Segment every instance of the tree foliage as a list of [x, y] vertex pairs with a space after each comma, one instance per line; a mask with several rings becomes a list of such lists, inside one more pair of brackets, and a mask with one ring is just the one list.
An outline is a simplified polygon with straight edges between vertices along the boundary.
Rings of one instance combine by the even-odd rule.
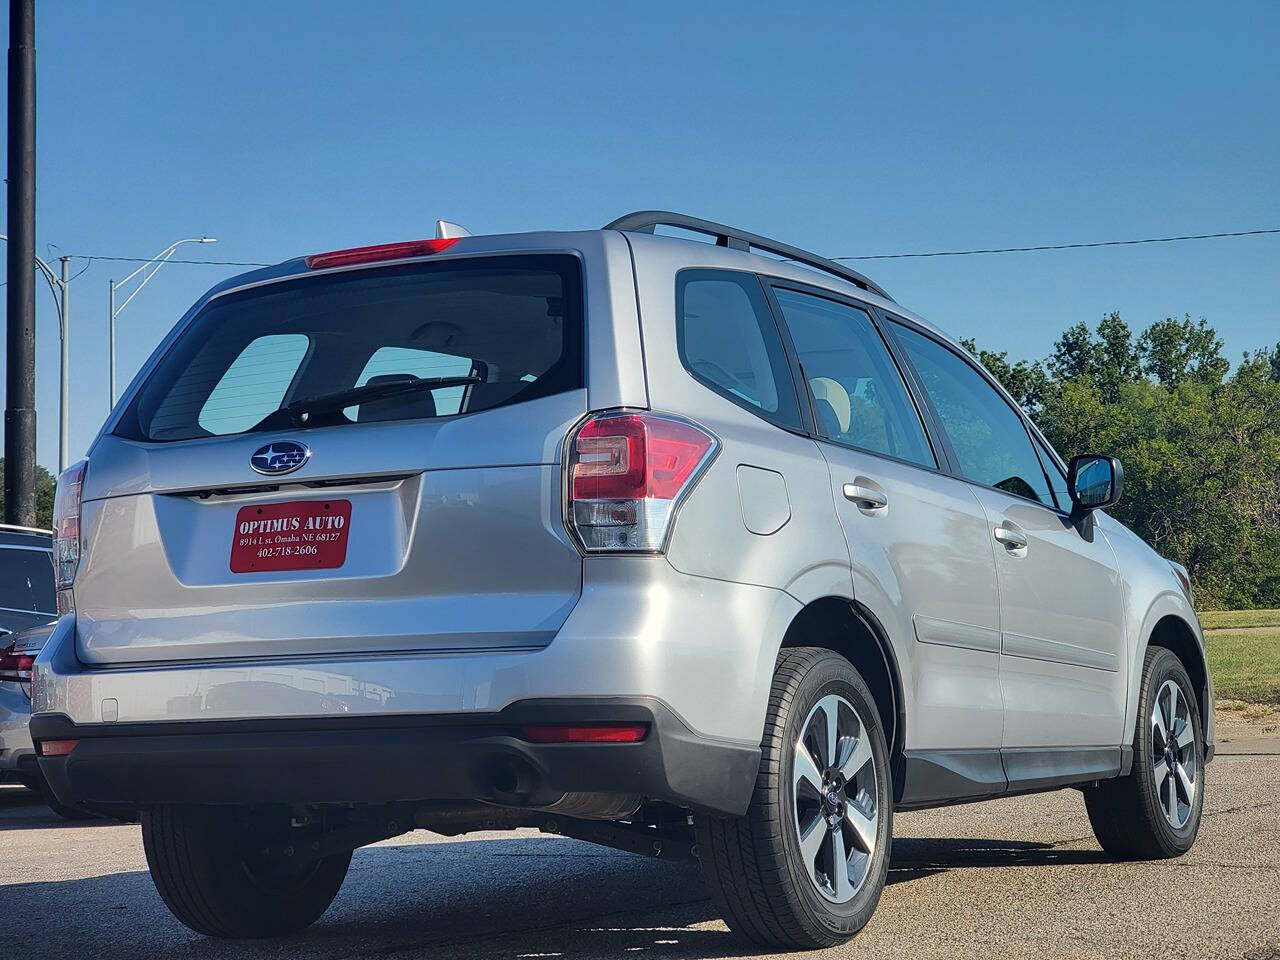
[[1245, 356], [1233, 372], [1222, 352], [1222, 341], [1206, 320], [1168, 318], [1151, 324], [1135, 338], [1118, 313], [1110, 313], [1093, 329], [1081, 322], [1065, 331], [1044, 363], [1009, 362], [1007, 357], [966, 344], [1025, 407], [1064, 458], [1087, 452], [1119, 456], [1125, 468], [1125, 495], [1112, 513], [1164, 555], [1189, 567], [1201, 604], [1208, 607], [1280, 606], [1280, 344]]
[[[37, 465], [36, 469], [37, 519], [37, 526], [46, 529], [51, 528], [56, 481], [46, 468]], [[0, 457], [0, 518], [3, 518], [4, 500], [4, 489], [3, 485], [4, 471], [4, 459]]]

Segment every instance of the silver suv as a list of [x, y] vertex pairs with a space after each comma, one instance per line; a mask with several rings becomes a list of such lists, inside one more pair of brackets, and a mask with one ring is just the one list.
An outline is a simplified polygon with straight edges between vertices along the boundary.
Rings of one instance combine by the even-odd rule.
[[353, 848], [418, 827], [448, 834], [530, 826], [640, 852], [697, 857], [729, 926], [757, 943], [801, 948], [842, 942], [869, 920], [885, 883], [895, 811], [1071, 786], [1081, 788], [1099, 843], [1117, 857], [1172, 857], [1189, 849], [1197, 832], [1213, 738], [1213, 693], [1186, 575], [1103, 512], [1122, 492], [1120, 464], [1101, 455], [1065, 463], [974, 357], [857, 272], [774, 240], [678, 214], [645, 212], [595, 231], [474, 237], [443, 221], [435, 239], [318, 254], [230, 279], [203, 296], [155, 351], [81, 462], [60, 478], [54, 547], [62, 618], [36, 663], [34, 734], [43, 771], [63, 802], [141, 822], [150, 871], [165, 902], [193, 930], [228, 937], [286, 934], [317, 920], [342, 884]]

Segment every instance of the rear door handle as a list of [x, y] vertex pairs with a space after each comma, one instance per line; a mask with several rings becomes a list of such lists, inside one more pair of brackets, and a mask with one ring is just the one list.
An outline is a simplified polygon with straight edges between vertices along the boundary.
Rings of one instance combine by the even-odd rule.
[[994, 528], [994, 538], [1010, 551], [1025, 550], [1028, 545], [1028, 538], [1020, 529], [1006, 524], [1001, 524]]
[[888, 503], [887, 495], [881, 491], [861, 483], [845, 483], [842, 488], [844, 497], [863, 510], [875, 510], [887, 507]]

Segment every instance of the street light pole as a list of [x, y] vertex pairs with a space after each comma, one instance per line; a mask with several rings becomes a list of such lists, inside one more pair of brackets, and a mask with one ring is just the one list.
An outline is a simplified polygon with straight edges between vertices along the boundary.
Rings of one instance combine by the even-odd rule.
[[62, 256], [60, 260], [61, 274], [59, 287], [61, 295], [60, 324], [61, 349], [60, 354], [60, 415], [59, 474], [67, 468], [69, 457], [69, 269], [70, 256]]
[[116, 385], [116, 356], [115, 320], [117, 312], [115, 305], [115, 296], [116, 282], [112, 278], [109, 282], [110, 297], [109, 308], [109, 393], [110, 399], [109, 410], [114, 409], [117, 394]]
[[[34, 265], [41, 271], [55, 298], [55, 305], [59, 313], [59, 328], [61, 348], [60, 407], [59, 473], [66, 468], [68, 459], [69, 373], [68, 351], [69, 347], [69, 256], [60, 257], [61, 278], [55, 275], [49, 264], [37, 255], [33, 254]], [[0, 233], [0, 241], [8, 242], [8, 236]]]
[[[110, 405], [113, 410], [117, 402], [116, 376], [116, 337], [115, 328], [117, 316], [172, 256], [178, 247], [187, 243], [215, 243], [216, 239], [208, 237], [187, 238], [176, 241], [145, 262], [122, 280], [118, 282], [113, 279], [109, 281], [109, 362]], [[149, 267], [151, 268], [120, 306], [116, 307], [116, 291], [132, 280]]]

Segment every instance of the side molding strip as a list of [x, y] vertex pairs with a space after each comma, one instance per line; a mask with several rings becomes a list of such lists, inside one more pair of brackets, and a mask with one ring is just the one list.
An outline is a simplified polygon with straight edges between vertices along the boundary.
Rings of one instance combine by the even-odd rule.
[[995, 629], [936, 618], [916, 615], [913, 619], [917, 639], [921, 642], [974, 650], [984, 652], [999, 653], [1001, 648], [1001, 634]]
[[1088, 783], [1121, 775], [1132, 761], [1130, 749], [1118, 747], [1049, 747], [1005, 749], [976, 749], [909, 751], [904, 754], [903, 791], [896, 804], [897, 809], [916, 809], [995, 798], [1001, 796]]
[[1002, 653], [1008, 656], [1053, 662], [1112, 672], [1119, 672], [1119, 656], [1109, 652], [1058, 641], [1005, 632], [1002, 636]]

